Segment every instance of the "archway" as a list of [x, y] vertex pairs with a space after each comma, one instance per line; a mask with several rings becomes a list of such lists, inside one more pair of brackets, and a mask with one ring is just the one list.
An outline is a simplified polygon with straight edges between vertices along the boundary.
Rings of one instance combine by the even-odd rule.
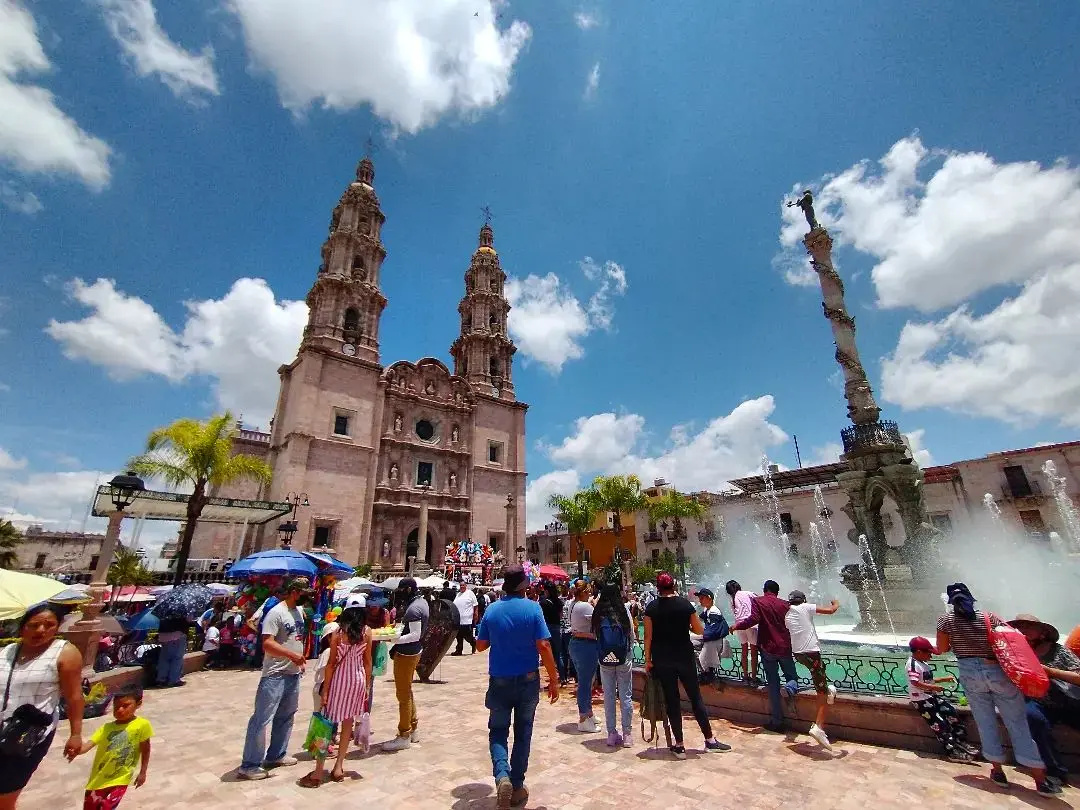
[[[407, 537], [405, 547], [406, 548], [405, 559], [406, 565], [410, 556], [415, 556], [419, 562], [420, 559], [418, 538], [419, 536], [418, 528], [414, 528]], [[424, 558], [428, 563], [433, 565], [432, 558], [432, 548], [433, 544], [431, 532], [429, 531], [426, 538], [426, 553]]]

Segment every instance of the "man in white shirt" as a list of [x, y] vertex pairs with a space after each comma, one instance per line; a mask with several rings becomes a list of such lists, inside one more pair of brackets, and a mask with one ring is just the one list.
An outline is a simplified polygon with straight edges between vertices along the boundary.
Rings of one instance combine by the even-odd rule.
[[464, 642], [468, 642], [472, 649], [472, 653], [476, 653], [476, 644], [473, 633], [473, 627], [478, 618], [478, 601], [476, 596], [463, 580], [459, 585], [459, 591], [453, 600], [459, 615], [459, 625], [457, 635], [457, 648], [451, 655], [462, 656]]
[[818, 707], [815, 721], [808, 733], [824, 748], [831, 751], [832, 745], [823, 729], [828, 705], [834, 702], [836, 689], [828, 680], [820, 651], [820, 644], [817, 636], [814, 618], [816, 614], [831, 615], [837, 611], [840, 603], [833, 599], [828, 607], [806, 602], [806, 596], [802, 591], [794, 590], [788, 595], [790, 606], [785, 616], [785, 623], [791, 638], [793, 657], [809, 670], [818, 698]]

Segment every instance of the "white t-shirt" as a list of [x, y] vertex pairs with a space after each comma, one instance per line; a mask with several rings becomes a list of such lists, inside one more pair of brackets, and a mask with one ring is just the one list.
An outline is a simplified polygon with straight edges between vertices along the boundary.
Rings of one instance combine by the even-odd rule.
[[472, 590], [467, 589], [463, 592], [459, 592], [454, 599], [454, 604], [457, 608], [459, 613], [459, 626], [471, 626], [473, 622], [474, 609], [479, 605], [476, 597]]
[[791, 605], [785, 615], [785, 624], [790, 634], [793, 653], [820, 652], [820, 645], [813, 620], [818, 605], [809, 603], [804, 603], [799, 605]]
[[931, 697], [929, 693], [920, 688], [921, 684], [925, 682], [933, 682], [933, 669], [927, 663], [919, 661], [912, 656], [908, 659], [906, 667], [909, 689], [909, 701], [921, 701]]
[[214, 651], [219, 649], [220, 636], [220, 632], [218, 628], [214, 626], [210, 626], [205, 632], [203, 647], [204, 652]]

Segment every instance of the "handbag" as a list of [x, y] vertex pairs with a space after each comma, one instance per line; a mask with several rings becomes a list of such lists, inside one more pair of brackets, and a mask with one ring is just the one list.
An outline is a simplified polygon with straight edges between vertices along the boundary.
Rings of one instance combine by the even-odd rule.
[[365, 710], [354, 723], [353, 734], [353, 741], [364, 754], [369, 750], [371, 737], [371, 724], [370, 713]]
[[[10, 756], [29, 757], [36, 748], [48, 738], [52, 727], [52, 717], [31, 704], [25, 704], [18, 707], [0, 725], [0, 753]], [[12, 678], [21, 644], [15, 646], [4, 694], [2, 711], [6, 712], [9, 700]]]
[[[663, 690], [660, 683], [651, 673], [647, 671], [639, 707], [641, 718], [641, 737], [644, 742], [651, 743], [657, 739], [657, 723], [661, 723], [670, 747], [670, 727], [668, 721]], [[650, 723], [650, 732], [646, 735], [646, 722]]]
[[334, 731], [334, 725], [326, 716], [319, 712], [313, 712], [302, 748], [317, 759], [326, 759], [333, 739]]
[[720, 616], [719, 618], [704, 625], [703, 641], [708, 642], [719, 641], [726, 638], [730, 633], [729, 625], [724, 617]]
[[1020, 631], [1006, 624], [992, 627], [989, 615], [984, 614], [990, 645], [1001, 668], [1012, 683], [1028, 698], [1042, 698], [1049, 692], [1050, 680], [1044, 668], [1025, 637]]

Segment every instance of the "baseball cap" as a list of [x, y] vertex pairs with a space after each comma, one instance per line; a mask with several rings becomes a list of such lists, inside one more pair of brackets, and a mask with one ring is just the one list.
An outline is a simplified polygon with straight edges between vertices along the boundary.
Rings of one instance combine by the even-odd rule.
[[345, 604], [345, 609], [354, 608], [365, 608], [367, 603], [367, 598], [365, 594], [361, 593], [350, 594], [346, 599]]
[[936, 652], [933, 644], [926, 637], [913, 637], [909, 642], [909, 650], [912, 652], [928, 652], [932, 653]]
[[312, 590], [309, 579], [305, 577], [294, 577], [287, 581], [283, 589], [286, 594], [293, 591], [302, 591], [306, 592]]
[[711, 599], [715, 598], [713, 593], [710, 589], [706, 588], [699, 588], [696, 595], [700, 598], [701, 597], [706, 597]]
[[328, 622], [322, 629], [320, 633], [320, 638], [325, 639], [339, 628], [338, 622]]
[[791, 591], [788, 596], [788, 601], [793, 604], [802, 604], [806, 602], [806, 596], [804, 592], [796, 589]]
[[505, 567], [503, 574], [503, 591], [507, 593], [512, 593], [524, 590], [527, 586], [527, 577], [523, 567], [519, 563]]
[[656, 578], [656, 585], [659, 590], [673, 590], [675, 587], [675, 581], [671, 574], [664, 572], [660, 572]]
[[406, 590], [408, 589], [417, 590], [417, 582], [415, 578], [411, 577], [404, 577], [399, 582], [397, 586], [397, 590]]

